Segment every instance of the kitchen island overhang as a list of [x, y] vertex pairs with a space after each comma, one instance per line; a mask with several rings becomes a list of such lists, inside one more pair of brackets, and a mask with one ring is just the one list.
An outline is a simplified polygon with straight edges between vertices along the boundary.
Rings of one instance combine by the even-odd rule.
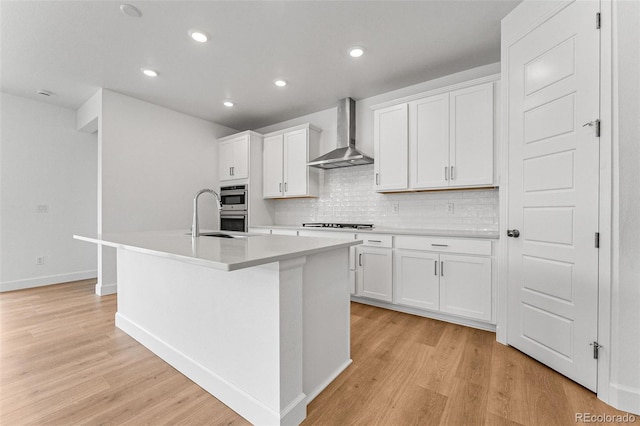
[[190, 237], [178, 232], [146, 232], [103, 235], [93, 238], [74, 236], [78, 239], [117, 248], [118, 307], [116, 325], [253, 424], [299, 424], [306, 416], [306, 406], [314, 398], [350, 364], [349, 322], [348, 247], [360, 242], [319, 238], [263, 235], [240, 238]]

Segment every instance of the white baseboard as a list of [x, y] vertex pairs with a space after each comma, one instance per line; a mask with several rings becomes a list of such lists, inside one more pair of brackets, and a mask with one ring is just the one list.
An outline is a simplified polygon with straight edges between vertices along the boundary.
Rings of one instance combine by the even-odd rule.
[[103, 296], [117, 293], [117, 283], [113, 283], [105, 284], [97, 283], [95, 287], [95, 293], [100, 296]]
[[609, 396], [609, 401], [605, 401], [610, 405], [619, 410], [625, 411], [636, 415], [640, 415], [640, 389], [610, 383]]
[[212, 371], [187, 356], [166, 342], [158, 338], [134, 322], [116, 312], [115, 325], [122, 330], [201, 387], [249, 421], [254, 424], [263, 425], [298, 425], [306, 416], [306, 396], [302, 393], [280, 412], [275, 411]]
[[396, 311], [448, 322], [492, 332], [496, 332], [496, 325], [494, 324], [484, 322], [465, 318], [438, 312], [409, 307], [361, 297], [353, 295], [351, 295], [351, 301], [383, 308]]
[[332, 382], [352, 363], [352, 359], [348, 359], [347, 361], [334, 371], [331, 376], [319, 385], [308, 393], [306, 399], [306, 406], [314, 399]]
[[45, 276], [27, 279], [4, 282], [0, 283], [0, 292], [4, 292], [25, 289], [63, 283], [88, 279], [97, 278], [97, 270], [90, 270], [88, 271], [83, 271], [64, 274]]

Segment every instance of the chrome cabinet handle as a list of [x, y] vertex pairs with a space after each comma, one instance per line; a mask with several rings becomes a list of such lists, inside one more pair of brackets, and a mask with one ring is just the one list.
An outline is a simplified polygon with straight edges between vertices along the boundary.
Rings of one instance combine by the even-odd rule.
[[232, 169], [232, 167], [229, 167], [229, 176], [233, 176]]
[[455, 179], [454, 170], [454, 166], [451, 166], [450, 173], [450, 179], [453, 180]]
[[449, 179], [449, 169], [447, 165], [445, 168], [445, 180], [448, 181]]
[[437, 277], [438, 273], [437, 271], [438, 267], [437, 269], [438, 262], [436, 259], [434, 262], [434, 275], [436, 275]]
[[444, 276], [444, 261], [441, 261], [440, 271], [440, 275], [443, 276]]
[[375, 176], [375, 184], [378, 185], [379, 185], [379, 173], [376, 173]]
[[231, 174], [233, 177], [234, 173], [234, 168], [232, 165], [231, 170]]
[[367, 240], [367, 242], [379, 243], [383, 243], [382, 242], [381, 240]]
[[288, 184], [286, 181], [284, 185], [285, 191], [286, 193], [288, 190]]
[[444, 244], [433, 244], [432, 242], [431, 246], [436, 247], [448, 247], [448, 245]]
[[360, 253], [359, 256], [359, 266], [363, 266], [362, 263], [362, 253]]
[[282, 192], [282, 183], [279, 183], [279, 191], [277, 192]]

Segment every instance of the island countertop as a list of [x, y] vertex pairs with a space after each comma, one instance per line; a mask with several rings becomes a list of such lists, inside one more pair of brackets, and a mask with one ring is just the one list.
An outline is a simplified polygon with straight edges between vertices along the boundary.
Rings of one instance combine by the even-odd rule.
[[234, 233], [239, 238], [223, 238], [202, 236], [194, 238], [182, 231], [151, 231], [147, 232], [136, 232], [103, 234], [93, 237], [74, 235], [75, 239], [117, 248], [130, 250], [226, 271], [232, 271], [313, 254], [334, 249], [360, 244], [360, 240], [351, 240], [273, 235]]

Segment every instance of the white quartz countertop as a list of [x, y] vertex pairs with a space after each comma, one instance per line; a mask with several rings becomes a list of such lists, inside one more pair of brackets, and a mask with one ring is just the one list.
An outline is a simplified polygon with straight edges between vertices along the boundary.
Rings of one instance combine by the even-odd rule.
[[236, 233], [227, 232], [241, 238], [225, 238], [201, 236], [194, 239], [183, 231], [155, 231], [153, 232], [138, 232], [103, 234], [93, 237], [73, 235], [75, 239], [117, 248], [130, 250], [226, 271], [231, 271], [299, 257], [358, 244], [362, 241], [322, 238]]
[[258, 226], [252, 225], [249, 228], [278, 229], [303, 230], [310, 231], [320, 231], [345, 232], [361, 234], [370, 233], [374, 233], [400, 235], [429, 236], [445, 237], [466, 238], [495, 239], [499, 239], [499, 232], [495, 231], [465, 230], [426, 229], [389, 228], [387, 227], [375, 227], [371, 230], [367, 229], [337, 228], [304, 227], [297, 225], [262, 225]]

